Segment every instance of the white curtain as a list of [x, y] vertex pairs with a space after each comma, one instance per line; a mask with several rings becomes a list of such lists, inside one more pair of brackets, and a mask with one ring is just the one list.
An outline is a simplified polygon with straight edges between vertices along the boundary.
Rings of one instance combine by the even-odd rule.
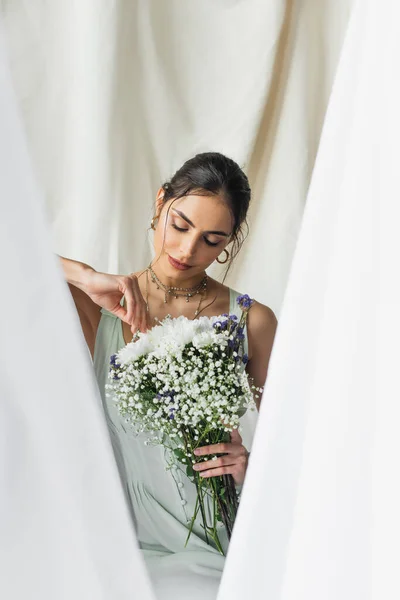
[[[399, 414], [398, 341], [400, 337], [398, 256], [400, 100], [398, 75], [399, 40], [399, 7], [396, 0], [359, 0], [353, 11], [329, 108], [285, 300], [241, 506], [221, 586], [219, 600], [249, 597], [255, 600], [396, 600], [400, 597], [400, 555]], [[192, 61], [202, 39], [218, 37], [223, 57], [225, 29], [213, 30], [209, 3], [170, 2], [171, 12], [154, 3], [108, 3], [108, 12], [81, 7], [78, 20], [78, 3], [64, 4], [64, 26], [51, 28], [51, 13], [59, 24], [61, 4], [5, 3], [13, 73], [39, 180], [45, 189], [56, 243], [62, 251], [105, 268], [131, 268], [130, 256], [144, 261], [147, 250], [141, 233], [150, 210], [152, 188], [195, 149], [208, 149], [215, 138], [221, 149], [241, 161], [247, 158], [256, 194], [252, 217], [253, 235], [242, 258], [237, 287], [279, 306], [293, 249], [347, 13], [343, 3], [246, 3], [259, 9], [252, 23], [264, 31], [269, 13], [266, 58], [243, 69], [237, 98], [230, 87], [229, 101], [212, 111], [212, 84], [200, 78], [192, 90], [188, 71], [185, 80], [180, 70], [163, 78], [143, 68], [146, 60], [166, 60], [167, 35], [177, 64], [183, 64], [182, 42], [188, 35], [188, 24], [199, 32]], [[25, 179], [19, 176], [3, 192], [10, 218], [1, 222], [1, 256], [12, 299], [2, 294], [2, 369], [4, 444], [8, 452], [3, 471], [8, 494], [2, 498], [0, 545], [7, 592], [18, 588], [20, 595], [2, 594], [9, 599], [29, 597], [38, 588], [38, 599], [57, 597], [57, 581], [66, 581], [65, 598], [80, 598], [73, 585], [78, 580], [87, 597], [97, 597], [101, 585], [115, 598], [132, 598], [125, 572], [135, 573], [134, 590], [141, 575], [94, 393], [91, 402], [81, 403], [74, 381], [49, 367], [42, 377], [43, 355], [50, 366], [66, 362], [88, 388], [92, 385], [84, 368], [85, 352], [74, 340], [74, 329], [49, 252], [44, 229], [30, 209]], [[262, 84], [252, 73], [264, 74], [263, 114], [259, 111], [258, 144], [246, 129], [252, 125], [241, 95]], [[100, 84], [101, 78], [126, 73], [126, 92], [113, 99]], [[244, 2], [213, 2], [217, 9], [243, 25]], [[335, 38], [336, 43], [312, 57], [325, 67], [309, 69], [304, 47], [321, 48], [321, 41]], [[0, 158], [5, 174], [15, 173], [14, 150], [9, 145]], [[67, 503], [62, 493], [65, 478], [83, 493]], [[186, 109], [196, 90], [207, 107], [195, 114]], [[124, 50], [117, 70], [109, 68], [118, 40]], [[16, 360], [27, 347], [30, 356], [22, 378]], [[117, 14], [124, 35], [105, 36]], [[83, 487], [93, 471], [89, 496], [98, 509], [84, 503]], [[152, 45], [143, 56], [130, 51], [140, 40]], [[87, 434], [78, 423], [94, 423], [88, 455]], [[225, 117], [237, 100], [242, 108], [226, 125]], [[109, 522], [119, 516], [118, 537], [110, 536]], [[61, 559], [79, 575], [71, 581], [65, 575]], [[249, 35], [238, 53], [256, 44], [257, 35]], [[42, 556], [28, 546], [27, 539], [39, 539]], [[142, 73], [125, 70], [134, 55]], [[103, 51], [107, 54], [96, 71], [85, 66], [94, 64]], [[69, 71], [52, 71], [62, 56]], [[20, 273], [27, 295], [22, 295], [15, 275]], [[133, 99], [143, 110], [130, 117]], [[117, 573], [99, 568], [106, 563], [120, 569]], [[103, 527], [105, 547], [98, 543], [99, 527]], [[16, 568], [28, 564], [25, 581]], [[329, 32], [312, 24], [334, 24]], [[55, 489], [50, 477], [57, 477], [61, 487]], [[53, 38], [55, 53], [45, 52]], [[65, 307], [62, 320], [54, 306]], [[171, 18], [179, 4], [179, 22]], [[9, 464], [20, 477], [11, 479]], [[86, 410], [79, 422], [71, 416]], [[71, 456], [80, 470], [71, 471]], [[44, 437], [43, 426], [47, 414], [49, 424]], [[315, 85], [303, 84], [308, 75]], [[98, 23], [94, 34], [88, 23]], [[190, 42], [185, 47], [190, 62]], [[277, 52], [280, 42], [287, 52]]]
[[219, 150], [235, 158], [248, 171], [253, 190], [249, 237], [227, 282], [240, 291], [249, 293], [279, 313], [337, 62], [353, 0], [98, 0], [2, 0], [13, 77], [22, 112], [37, 176], [45, 195], [56, 250], [64, 255], [85, 261], [99, 269], [129, 272], [147, 265], [150, 255], [147, 232], [152, 214], [152, 206], [158, 186], [197, 151]]
[[0, 195], [1, 201], [0, 236], [1, 281], [0, 314], [0, 597], [6, 600], [85, 600], [97, 598], [120, 600], [154, 600], [141, 560], [106, 429], [98, 390], [89, 366], [90, 358], [82, 338], [69, 294], [52, 253], [42, 202], [35, 185], [6, 67], [0, 29]]
[[398, 33], [400, 6], [396, 0], [359, 0], [353, 14], [328, 112], [285, 300], [240, 509], [218, 600], [237, 600], [247, 597], [257, 600], [394, 600], [400, 598], [400, 482], [398, 461], [400, 456], [398, 350], [400, 336], [399, 217], [400, 170], [399, 165], [400, 113], [400, 84], [397, 76], [400, 62], [400, 40]]
[[[96, 268], [112, 272], [131, 272], [142, 268], [150, 260], [151, 246], [148, 232], [156, 190], [189, 157], [198, 151], [219, 150], [235, 158], [248, 172], [254, 195], [249, 217], [250, 234], [225, 283], [267, 304], [279, 315], [331, 87], [353, 0], [168, 0], [88, 0], [54, 1], [2, 0], [12, 72], [38, 180], [43, 190], [53, 235], [53, 248], [62, 255], [84, 261]], [[253, 414], [243, 418], [243, 440], [250, 449], [257, 415]], [[223, 269], [214, 266], [211, 274], [222, 277]]]

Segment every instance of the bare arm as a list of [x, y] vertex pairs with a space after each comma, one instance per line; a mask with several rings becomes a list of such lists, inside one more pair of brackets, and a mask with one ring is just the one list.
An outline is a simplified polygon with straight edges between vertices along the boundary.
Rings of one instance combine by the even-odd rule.
[[[138, 329], [146, 331], [146, 307], [138, 285], [136, 275], [113, 275], [97, 272], [87, 264], [60, 257], [65, 278], [68, 284], [76, 306], [85, 338], [93, 357], [95, 340], [100, 319], [100, 307], [104, 308], [130, 325], [133, 333]], [[125, 295], [126, 306], [121, 306], [120, 301]]]
[[87, 264], [72, 260], [60, 257], [62, 268], [78, 313], [83, 333], [92, 356], [94, 353], [94, 348], [97, 331], [100, 320], [100, 306], [93, 302], [86, 291], [89, 285], [90, 275], [94, 270]]
[[256, 302], [249, 311], [248, 316], [247, 325], [249, 348], [249, 361], [247, 367], [247, 371], [257, 387], [263, 387], [267, 376], [269, 361], [277, 326], [277, 320], [273, 311], [268, 307]]

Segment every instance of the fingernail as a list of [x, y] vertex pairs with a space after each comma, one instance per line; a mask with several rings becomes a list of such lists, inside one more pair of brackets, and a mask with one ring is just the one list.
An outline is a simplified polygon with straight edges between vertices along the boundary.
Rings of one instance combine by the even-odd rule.
[[197, 471], [197, 469], [198, 471], [200, 467], [198, 466], [200, 465], [195, 464], [194, 466], [193, 464], [193, 469]]
[[200, 455], [200, 450], [199, 449], [195, 449], [194, 452], [194, 453], [196, 456]]

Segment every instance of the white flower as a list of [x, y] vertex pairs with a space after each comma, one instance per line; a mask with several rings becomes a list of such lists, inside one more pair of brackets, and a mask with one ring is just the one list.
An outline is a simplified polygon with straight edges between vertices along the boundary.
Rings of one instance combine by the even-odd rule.
[[[218, 318], [202, 317], [194, 322], [180, 316], [177, 320], [168, 318], [145, 334], [140, 333], [137, 340], [129, 344], [117, 354], [120, 366], [111, 371], [108, 390], [112, 390], [115, 402], [123, 418], [130, 423], [136, 432], [151, 432], [151, 444], [162, 443], [163, 434], [175, 439], [175, 447], [182, 442], [182, 428], [188, 428], [187, 435], [193, 435], [193, 440], [204, 440], [204, 432], [216, 429], [229, 431], [236, 426], [245, 407], [251, 407], [254, 402], [247, 376], [227, 354], [227, 340], [230, 334], [226, 331], [219, 331], [212, 326]], [[190, 427], [195, 433], [190, 434]]]
[[125, 347], [120, 350], [117, 355], [119, 363], [123, 365], [133, 360], [137, 360], [141, 356], [147, 354], [152, 351], [152, 347], [151, 342], [146, 336], [142, 336], [137, 341], [128, 343]]

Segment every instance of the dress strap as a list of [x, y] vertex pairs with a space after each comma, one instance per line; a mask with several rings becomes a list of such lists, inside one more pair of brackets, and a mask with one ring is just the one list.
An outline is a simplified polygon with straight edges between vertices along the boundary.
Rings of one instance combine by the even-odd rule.
[[237, 303], [237, 298], [238, 298], [240, 294], [236, 291], [231, 288], [229, 288], [230, 294], [230, 298], [229, 313], [231, 314], [235, 314], [239, 319], [240, 317], [242, 312], [240, 308]]

